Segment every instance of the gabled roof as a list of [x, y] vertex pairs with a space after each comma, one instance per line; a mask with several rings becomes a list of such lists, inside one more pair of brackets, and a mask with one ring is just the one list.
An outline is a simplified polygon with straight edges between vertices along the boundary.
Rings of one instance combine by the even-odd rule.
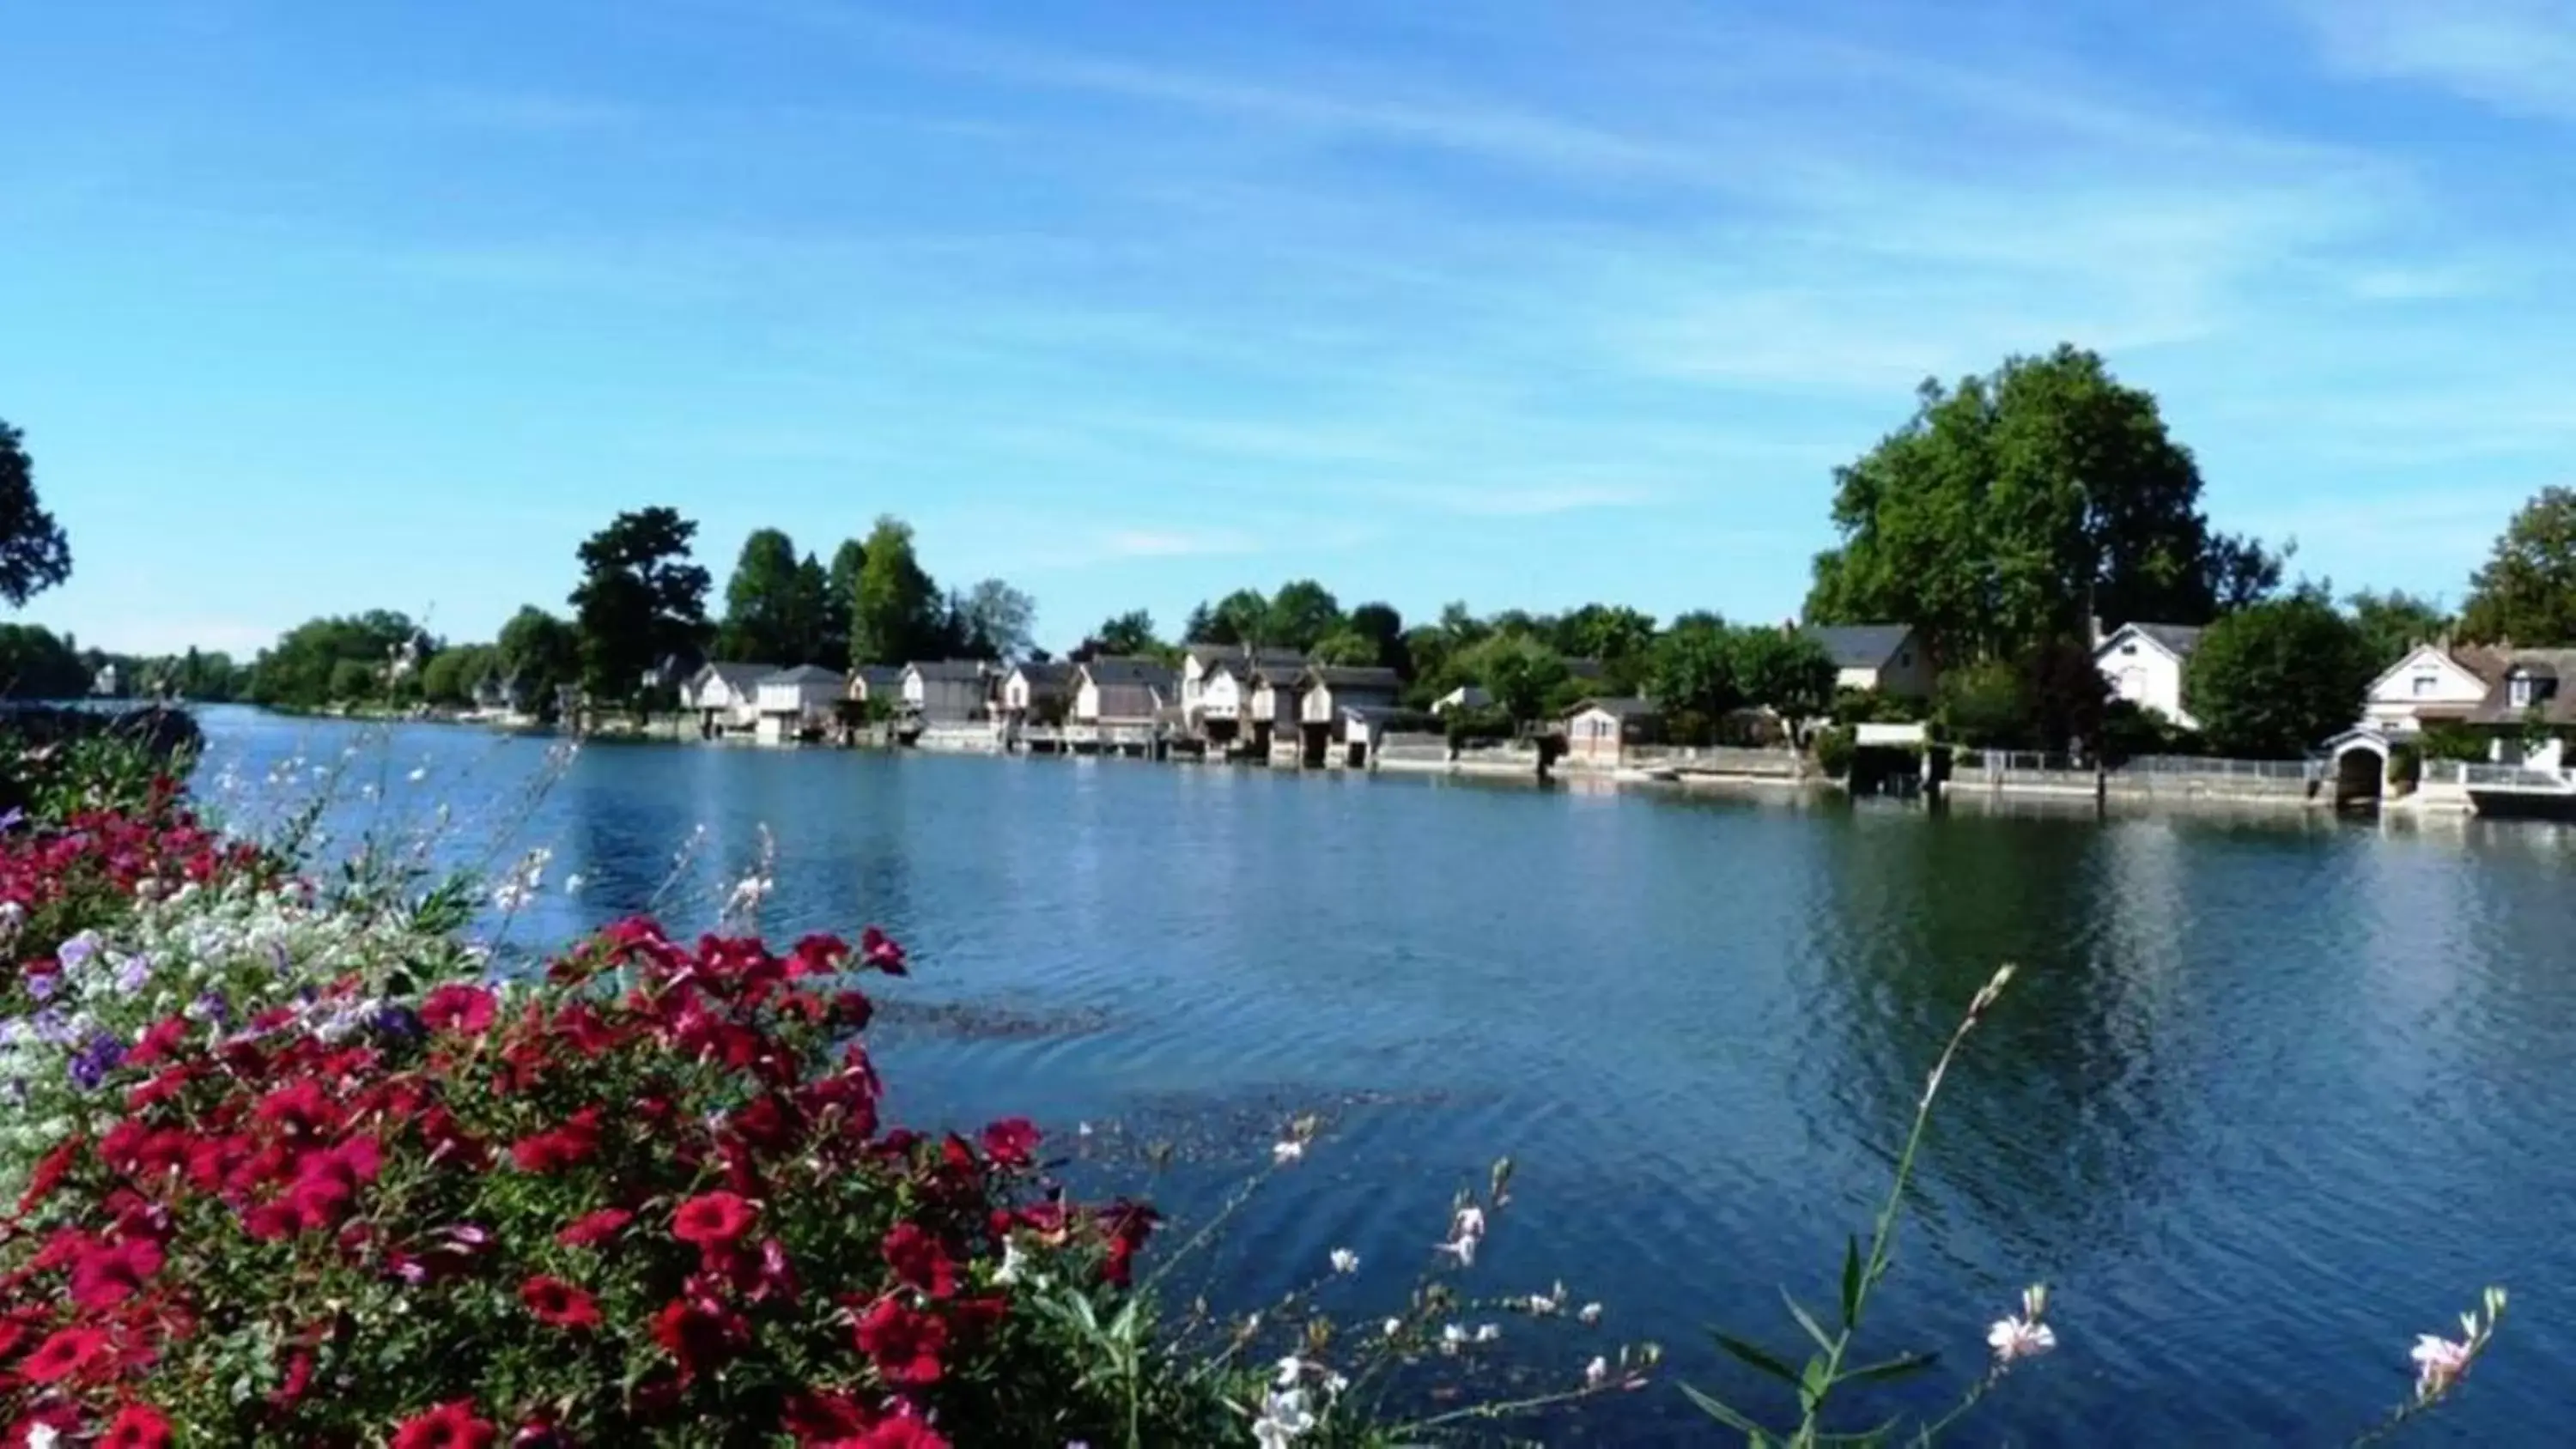
[[1660, 713], [1649, 700], [1634, 697], [1586, 698], [1566, 710], [1563, 717], [1569, 720], [1597, 710], [1622, 720], [1653, 717]]
[[2095, 653], [2097, 659], [2116, 642], [2129, 637], [2142, 638], [2152, 643], [2179, 661], [2187, 661], [2196, 650], [2206, 629], [2198, 626], [2132, 621], [2112, 631], [2096, 646]]
[[760, 679], [761, 684], [790, 684], [829, 683], [838, 689], [845, 681], [845, 676], [840, 672], [819, 666], [808, 664], [774, 672]]
[[907, 666], [907, 671], [919, 673], [924, 680], [944, 682], [974, 682], [982, 680], [986, 676], [987, 665], [981, 660], [943, 660], [939, 661], [916, 661]]
[[720, 661], [707, 663], [692, 678], [692, 682], [701, 686], [710, 679], [721, 679], [728, 687], [738, 691], [752, 688], [762, 679], [777, 672], [777, 666], [767, 663]]
[[1129, 656], [1096, 657], [1079, 667], [1096, 687], [1106, 688], [1128, 685], [1144, 686], [1167, 693], [1173, 690], [1176, 677], [1171, 667], [1155, 659]]
[[2474, 683], [2491, 688], [2504, 677], [2510, 657], [2502, 651], [2479, 646], [2448, 646], [2437, 643], [2419, 643], [2376, 678], [2368, 690], [2374, 699], [2383, 687], [2429, 662], [2454, 670]]
[[[2576, 724], [2576, 691], [2569, 682], [2576, 679], [2576, 649], [2547, 649], [2543, 650], [2512, 650], [2504, 674], [2494, 683], [2486, 699], [2467, 717], [2470, 723], [2497, 725], [2518, 725], [2529, 719], [2536, 708], [2541, 722], [2554, 725]], [[2536, 696], [2532, 705], [2517, 707], [2512, 702], [2512, 686], [2519, 677], [2534, 680]]]
[[1395, 692], [1402, 688], [1402, 679], [1393, 668], [1374, 666], [1309, 665], [1301, 676], [1306, 682], [1334, 689]]
[[1901, 622], [1846, 625], [1805, 625], [1798, 630], [1802, 636], [1818, 644], [1830, 657], [1838, 669], [1880, 669], [1886, 667], [1912, 636], [1914, 628]]
[[1071, 679], [1074, 666], [1060, 662], [1025, 662], [1015, 666], [1012, 673], [1034, 687], [1061, 687]]
[[860, 666], [851, 672], [848, 679], [853, 688], [863, 687], [866, 692], [871, 694], [881, 690], [898, 690], [905, 672], [901, 667], [873, 664]]

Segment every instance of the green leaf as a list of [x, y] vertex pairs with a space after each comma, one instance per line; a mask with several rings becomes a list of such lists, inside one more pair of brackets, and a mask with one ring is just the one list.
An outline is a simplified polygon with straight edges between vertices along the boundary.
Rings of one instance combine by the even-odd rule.
[[1824, 1401], [1834, 1384], [1829, 1375], [1826, 1358], [1818, 1357], [1809, 1360], [1798, 1381], [1802, 1406], [1811, 1418], [1815, 1411]]
[[1846, 1381], [1861, 1382], [1892, 1382], [1912, 1375], [1932, 1366], [1939, 1359], [1936, 1353], [1920, 1352], [1907, 1354], [1875, 1364], [1845, 1371], [1843, 1376]]
[[1749, 1449], [1761, 1449], [1771, 1443], [1768, 1434], [1759, 1424], [1727, 1405], [1684, 1383], [1682, 1391], [1704, 1414], [1746, 1435]]
[[1824, 1330], [1802, 1306], [1783, 1289], [1782, 1294], [1783, 1300], [1791, 1314], [1819, 1348], [1829, 1354], [1835, 1350], [1836, 1340]]
[[1855, 1234], [1847, 1237], [1847, 1251], [1841, 1280], [1841, 1306], [1843, 1322], [1847, 1328], [1854, 1326], [1859, 1311], [1862, 1286], [1862, 1267]]
[[1720, 1332], [1712, 1332], [1712, 1337], [1720, 1348], [1752, 1367], [1791, 1385], [1795, 1385], [1801, 1380], [1798, 1371], [1791, 1368], [1783, 1361], [1755, 1345]]

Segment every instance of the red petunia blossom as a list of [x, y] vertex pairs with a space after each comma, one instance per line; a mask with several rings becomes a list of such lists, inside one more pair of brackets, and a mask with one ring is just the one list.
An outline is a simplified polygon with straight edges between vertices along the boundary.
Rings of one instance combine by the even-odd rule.
[[494, 993], [482, 987], [450, 982], [436, 988], [423, 1000], [419, 1014], [423, 1025], [434, 1032], [476, 1035], [486, 1030], [495, 1018], [497, 1003]]
[[88, 1145], [85, 1137], [75, 1135], [62, 1143], [41, 1159], [31, 1174], [29, 1184], [19, 1201], [18, 1210], [23, 1214], [31, 1211], [51, 1195]]
[[96, 1329], [74, 1327], [57, 1331], [36, 1348], [18, 1367], [18, 1374], [31, 1383], [52, 1383], [82, 1375], [108, 1354], [111, 1347], [108, 1335]]
[[541, 1323], [560, 1328], [587, 1329], [599, 1327], [603, 1320], [595, 1299], [586, 1291], [560, 1279], [541, 1275], [528, 1278], [519, 1289], [522, 1302]]
[[781, 1429], [800, 1445], [818, 1445], [858, 1438], [874, 1425], [877, 1416], [845, 1392], [810, 1390], [790, 1395], [783, 1409]]
[[994, 1162], [1011, 1167], [1025, 1167], [1032, 1161], [1034, 1152], [1041, 1139], [1038, 1129], [1026, 1119], [1014, 1117], [992, 1123], [983, 1130], [982, 1141], [987, 1154]]
[[156, 1023], [138, 1038], [134, 1047], [126, 1056], [124, 1065], [140, 1068], [151, 1067], [186, 1040], [190, 1024], [184, 1016], [173, 1016]]
[[882, 1255], [899, 1280], [911, 1287], [935, 1297], [945, 1298], [954, 1293], [954, 1266], [946, 1250], [935, 1237], [916, 1223], [906, 1221], [898, 1224], [888, 1232], [881, 1245]]
[[681, 1204], [675, 1212], [672, 1231], [675, 1238], [707, 1250], [728, 1247], [741, 1239], [753, 1226], [757, 1213], [752, 1204], [737, 1194], [719, 1190], [694, 1197]]
[[74, 1303], [86, 1312], [100, 1312], [138, 1293], [163, 1266], [164, 1254], [159, 1245], [145, 1238], [112, 1245], [103, 1245], [88, 1252], [75, 1263], [71, 1277], [71, 1292]]
[[269, 1393], [268, 1402], [278, 1409], [290, 1409], [301, 1401], [308, 1389], [315, 1370], [315, 1359], [311, 1350], [299, 1350], [290, 1361], [284, 1380], [278, 1388]]
[[407, 1420], [397, 1428], [390, 1442], [390, 1449], [491, 1449], [499, 1437], [496, 1426], [476, 1416], [472, 1401], [460, 1400], [443, 1404]]
[[888, 1383], [919, 1387], [937, 1382], [945, 1372], [940, 1355], [947, 1342], [947, 1326], [938, 1316], [922, 1313], [891, 1297], [872, 1305], [858, 1323], [855, 1334], [857, 1345]]
[[849, 1444], [856, 1449], [950, 1449], [950, 1441], [920, 1419], [906, 1415], [885, 1420]]
[[110, 1423], [103, 1437], [96, 1441], [98, 1449], [172, 1449], [173, 1435], [168, 1420], [158, 1411], [146, 1405], [136, 1404], [123, 1408]]
[[565, 1246], [583, 1247], [594, 1246], [614, 1236], [632, 1220], [633, 1214], [623, 1209], [609, 1208], [586, 1214], [559, 1232], [556, 1239]]
[[243, 1230], [253, 1239], [261, 1241], [279, 1241], [296, 1236], [306, 1230], [308, 1224], [305, 1214], [294, 1200], [286, 1198], [253, 1206], [243, 1216]]
[[541, 1174], [560, 1170], [585, 1160], [598, 1149], [602, 1108], [591, 1106], [582, 1109], [557, 1127], [515, 1142], [510, 1149], [513, 1160], [521, 1170]]
[[863, 930], [860, 945], [863, 965], [889, 975], [900, 976], [908, 974], [907, 955], [904, 948], [872, 924]]
[[749, 1327], [742, 1317], [711, 1298], [697, 1297], [673, 1300], [655, 1315], [652, 1324], [653, 1339], [676, 1361], [682, 1381], [693, 1378], [699, 1370], [718, 1366], [736, 1352]]
[[256, 1113], [259, 1120], [276, 1126], [288, 1136], [318, 1136], [337, 1128], [343, 1115], [319, 1082], [304, 1080], [273, 1092], [261, 1100]]

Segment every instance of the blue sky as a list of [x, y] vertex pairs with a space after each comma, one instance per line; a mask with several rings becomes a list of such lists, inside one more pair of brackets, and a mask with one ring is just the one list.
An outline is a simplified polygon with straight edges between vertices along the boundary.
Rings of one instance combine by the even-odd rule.
[[526, 600], [561, 608], [578, 540], [619, 508], [669, 502], [702, 521], [701, 554], [721, 580], [746, 532], [773, 523], [822, 553], [887, 510], [910, 518], [943, 581], [1005, 575], [1035, 593], [1049, 644], [1138, 605], [1171, 629], [1198, 598], [1302, 575], [1422, 615], [1449, 599], [1547, 609], [1599, 598], [1757, 618], [1794, 612], [1825, 526], [1830, 471], [1904, 418], [1913, 384], [2073, 339], [2160, 395], [2222, 526], [2297, 538], [2306, 572], [2452, 597], [2514, 505], [2576, 470], [2576, 0], [2115, 0], [2070, 4], [1490, 0], [1442, 5], [624, 0], [324, 5], [277, 0], [95, 0], [21, 7], [0, 92], [0, 415], [28, 431], [44, 497], [73, 534], [76, 576], [28, 614], [111, 648], [253, 647], [307, 615], [387, 605], [475, 638]]

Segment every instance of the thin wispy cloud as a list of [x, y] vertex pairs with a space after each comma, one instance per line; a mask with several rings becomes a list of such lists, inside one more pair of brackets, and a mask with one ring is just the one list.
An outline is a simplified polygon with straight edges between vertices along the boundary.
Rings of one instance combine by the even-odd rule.
[[2354, 75], [2419, 82], [2441, 87], [2511, 114], [2576, 121], [2576, 4], [2568, 0], [2294, 0], [2296, 7], [2321, 36], [2330, 62]]

